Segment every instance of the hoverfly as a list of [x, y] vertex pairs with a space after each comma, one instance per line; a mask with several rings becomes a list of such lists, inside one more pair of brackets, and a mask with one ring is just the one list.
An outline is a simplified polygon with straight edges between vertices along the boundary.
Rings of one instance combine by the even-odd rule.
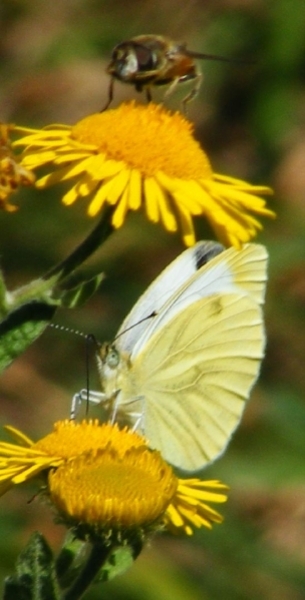
[[233, 62], [229, 59], [213, 55], [194, 52], [187, 49], [186, 44], [174, 41], [167, 37], [150, 34], [134, 37], [115, 46], [111, 60], [106, 70], [111, 77], [108, 94], [108, 100], [103, 110], [107, 110], [113, 99], [114, 79], [133, 85], [138, 92], [145, 90], [146, 96], [148, 102], [152, 101], [151, 88], [157, 86], [170, 85], [164, 97], [169, 96], [175, 89], [178, 83], [194, 80], [194, 86], [182, 102], [184, 111], [187, 103], [194, 99], [200, 88], [202, 77], [200, 70], [194, 58]]

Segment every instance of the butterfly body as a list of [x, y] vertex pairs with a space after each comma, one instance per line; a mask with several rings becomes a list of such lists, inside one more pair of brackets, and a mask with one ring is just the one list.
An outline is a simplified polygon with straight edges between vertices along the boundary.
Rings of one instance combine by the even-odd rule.
[[124, 418], [131, 426], [135, 426], [144, 434], [152, 448], [158, 448], [166, 460], [176, 466], [189, 471], [197, 470], [213, 460], [223, 452], [239, 422], [252, 386], [257, 378], [264, 351], [265, 339], [261, 306], [264, 300], [267, 255], [263, 246], [247, 245], [241, 250], [231, 249], [223, 251], [219, 244], [201, 242], [178, 257], [156, 280], [141, 297], [121, 326], [114, 344], [103, 346], [98, 356], [102, 393], [95, 393], [95, 400], [108, 404], [114, 418]]

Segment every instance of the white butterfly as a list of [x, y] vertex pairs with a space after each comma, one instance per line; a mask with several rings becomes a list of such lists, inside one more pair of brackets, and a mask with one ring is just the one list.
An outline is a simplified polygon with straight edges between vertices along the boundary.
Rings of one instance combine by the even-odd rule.
[[[184, 252], [164, 270], [140, 298], [121, 326], [113, 344], [103, 344], [98, 357], [99, 369], [103, 393], [90, 392], [89, 401], [108, 403], [116, 417], [122, 414], [134, 426], [139, 428], [148, 440], [151, 447], [159, 450], [165, 460], [177, 467], [189, 471], [198, 470], [219, 456], [225, 449], [240, 420], [251, 389], [257, 378], [264, 353], [265, 339], [261, 305], [264, 301], [266, 278], [267, 252], [262, 245], [247, 244], [240, 250], [233, 248], [225, 250], [218, 244], [211, 242], [201, 242]], [[76, 396], [71, 410], [75, 412]]]

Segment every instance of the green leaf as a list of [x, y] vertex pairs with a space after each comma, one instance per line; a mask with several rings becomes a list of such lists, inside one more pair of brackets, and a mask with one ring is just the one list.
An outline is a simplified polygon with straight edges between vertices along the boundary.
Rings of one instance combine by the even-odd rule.
[[31, 344], [44, 330], [56, 311], [56, 307], [43, 302], [37, 302], [33, 301], [24, 304], [9, 313], [0, 323], [0, 371], [2, 371]]
[[70, 308], [74, 308], [78, 307], [82, 305], [96, 292], [104, 278], [104, 274], [99, 274], [86, 281], [82, 282], [76, 286], [68, 290], [61, 290], [58, 294], [58, 305], [63, 307]]
[[5, 281], [2, 273], [0, 270], [0, 316], [3, 312], [4, 309], [5, 311], [6, 301], [6, 295], [7, 291], [6, 290]]
[[41, 534], [35, 532], [31, 537], [29, 543], [19, 556], [16, 566], [16, 574], [8, 578], [5, 582], [5, 586], [3, 600], [60, 600], [61, 596], [56, 578], [54, 562], [52, 553], [47, 543]]

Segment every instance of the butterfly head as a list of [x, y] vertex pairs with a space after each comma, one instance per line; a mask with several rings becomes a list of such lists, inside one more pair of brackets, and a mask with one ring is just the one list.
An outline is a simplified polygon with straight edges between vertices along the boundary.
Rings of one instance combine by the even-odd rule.
[[120, 360], [120, 354], [116, 347], [113, 343], [105, 342], [98, 349], [97, 354], [97, 358], [98, 366], [99, 370], [103, 370], [108, 367], [109, 369], [114, 370], [119, 366]]

